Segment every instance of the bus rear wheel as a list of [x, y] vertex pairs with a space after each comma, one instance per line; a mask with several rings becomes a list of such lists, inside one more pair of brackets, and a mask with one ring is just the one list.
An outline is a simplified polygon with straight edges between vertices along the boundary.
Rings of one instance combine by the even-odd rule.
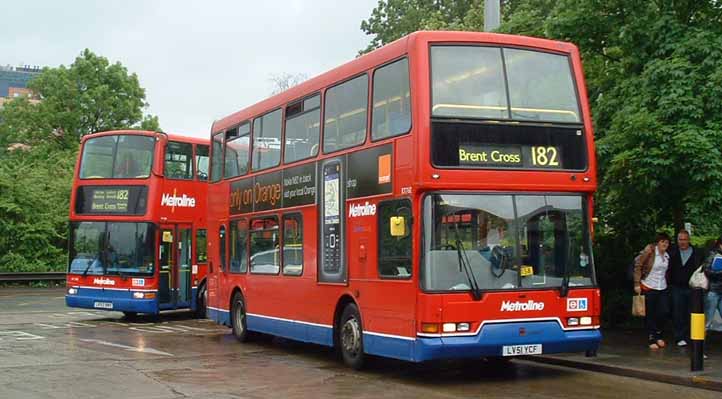
[[248, 339], [248, 332], [246, 326], [246, 314], [245, 303], [241, 294], [237, 293], [233, 296], [231, 312], [231, 325], [233, 334], [239, 342], [246, 342]]
[[344, 309], [338, 325], [338, 343], [341, 356], [345, 364], [357, 370], [362, 369], [365, 359], [363, 344], [363, 332], [360, 314], [355, 304], [348, 304]]

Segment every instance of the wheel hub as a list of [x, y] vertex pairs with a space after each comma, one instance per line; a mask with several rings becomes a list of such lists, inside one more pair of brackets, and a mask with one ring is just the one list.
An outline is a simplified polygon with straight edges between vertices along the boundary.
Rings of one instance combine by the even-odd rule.
[[344, 323], [341, 336], [342, 340], [343, 349], [348, 353], [354, 356], [359, 352], [360, 348], [361, 338], [360, 327], [357, 320], [354, 318], [350, 318]]

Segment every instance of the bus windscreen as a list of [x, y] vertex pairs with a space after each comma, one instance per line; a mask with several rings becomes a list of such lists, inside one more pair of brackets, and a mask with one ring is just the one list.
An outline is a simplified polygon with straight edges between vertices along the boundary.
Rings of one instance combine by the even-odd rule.
[[152, 163], [155, 139], [149, 136], [112, 135], [94, 138], [87, 140], [84, 145], [81, 159], [80, 174], [80, 179], [127, 178], [149, 178]]
[[579, 107], [568, 56], [521, 49], [478, 46], [431, 46], [432, 96], [432, 116], [439, 117], [554, 122], [581, 123]]
[[150, 223], [106, 222], [76, 222], [71, 224], [70, 239], [70, 252], [69, 273], [87, 275], [152, 276], [154, 271], [154, 258], [155, 226]]

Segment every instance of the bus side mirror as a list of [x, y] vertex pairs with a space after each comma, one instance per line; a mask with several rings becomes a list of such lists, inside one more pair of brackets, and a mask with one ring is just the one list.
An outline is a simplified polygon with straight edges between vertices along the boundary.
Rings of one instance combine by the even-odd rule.
[[396, 237], [401, 237], [406, 236], [406, 222], [404, 216], [392, 216], [390, 219], [390, 232], [391, 236]]

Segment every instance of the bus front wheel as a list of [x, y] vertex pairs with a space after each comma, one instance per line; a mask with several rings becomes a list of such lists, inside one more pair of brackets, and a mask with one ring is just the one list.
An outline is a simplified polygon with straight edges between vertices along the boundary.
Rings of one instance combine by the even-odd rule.
[[348, 304], [344, 309], [338, 325], [338, 340], [340, 353], [345, 364], [357, 370], [362, 368], [364, 363], [365, 358], [363, 344], [363, 332], [360, 314], [355, 304]]
[[245, 303], [241, 294], [237, 292], [233, 297], [231, 313], [231, 322], [233, 334], [239, 342], [246, 342], [248, 339], [248, 332], [246, 326], [246, 314]]
[[207, 299], [208, 295], [206, 285], [204, 282], [201, 286], [200, 286], [196, 304], [197, 303], [195, 317], [203, 319], [207, 318]]

